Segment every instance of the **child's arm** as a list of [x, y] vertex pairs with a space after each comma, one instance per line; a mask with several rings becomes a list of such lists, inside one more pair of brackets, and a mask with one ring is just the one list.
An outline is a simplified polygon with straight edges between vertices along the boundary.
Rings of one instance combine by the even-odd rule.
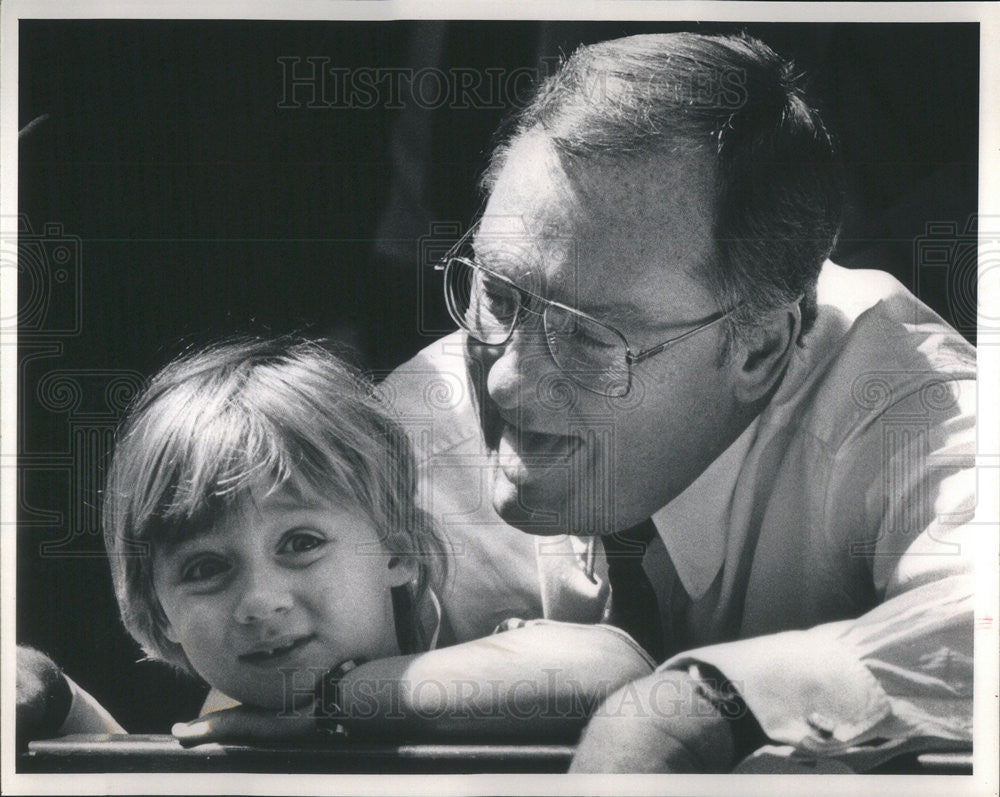
[[[380, 660], [364, 664], [348, 672], [340, 682], [344, 724], [352, 734], [370, 737], [446, 737], [467, 739], [573, 739], [606, 698], [627, 683], [652, 673], [653, 663], [628, 635], [610, 626], [534, 621], [509, 631], [435, 651]], [[232, 738], [283, 738], [315, 730], [315, 722], [306, 711], [294, 717], [243, 707], [208, 714], [189, 724], [175, 726], [174, 733], [186, 744]]]
[[655, 664], [628, 635], [613, 626], [534, 621], [515, 629], [456, 646], [413, 657], [385, 659], [348, 672], [341, 684], [347, 726], [353, 731], [367, 734], [468, 736], [478, 734], [485, 737], [511, 739], [574, 739], [594, 711], [611, 695], [627, 683], [650, 674]]

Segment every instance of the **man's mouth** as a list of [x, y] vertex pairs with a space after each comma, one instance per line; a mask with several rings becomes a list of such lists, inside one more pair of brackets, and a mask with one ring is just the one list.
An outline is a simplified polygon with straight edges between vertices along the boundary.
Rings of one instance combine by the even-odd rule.
[[261, 665], [279, 663], [292, 655], [295, 651], [309, 643], [315, 638], [315, 633], [306, 636], [294, 637], [284, 637], [260, 643], [249, 651], [239, 656], [240, 661], [252, 664]]
[[554, 435], [533, 431], [529, 431], [506, 423], [502, 430], [497, 447], [499, 464], [505, 475], [511, 481], [523, 481], [531, 470], [536, 473], [558, 466], [564, 466], [577, 451], [581, 442], [579, 438], [562, 435]]

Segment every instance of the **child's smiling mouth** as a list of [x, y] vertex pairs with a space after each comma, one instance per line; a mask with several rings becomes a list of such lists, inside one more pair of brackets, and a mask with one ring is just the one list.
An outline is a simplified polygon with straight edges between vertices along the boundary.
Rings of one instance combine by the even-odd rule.
[[315, 639], [316, 634], [310, 634], [305, 636], [293, 637], [288, 636], [260, 643], [248, 652], [239, 655], [239, 659], [244, 662], [257, 665], [268, 665], [282, 662], [297, 650]]

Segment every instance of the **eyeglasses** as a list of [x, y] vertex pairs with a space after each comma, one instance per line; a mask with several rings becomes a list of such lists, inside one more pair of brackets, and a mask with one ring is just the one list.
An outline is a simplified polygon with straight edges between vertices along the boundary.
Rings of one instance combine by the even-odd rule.
[[613, 398], [622, 398], [630, 392], [632, 383], [632, 366], [660, 353], [670, 346], [718, 323], [729, 316], [737, 307], [714, 314], [687, 331], [646, 349], [635, 351], [618, 329], [576, 309], [525, 290], [507, 278], [457, 253], [466, 246], [478, 225], [474, 225], [452, 249], [437, 268], [444, 271], [446, 303], [450, 314], [457, 324], [475, 340], [487, 346], [501, 346], [507, 344], [518, 326], [529, 315], [541, 317], [548, 350], [557, 367], [577, 385], [590, 392]]

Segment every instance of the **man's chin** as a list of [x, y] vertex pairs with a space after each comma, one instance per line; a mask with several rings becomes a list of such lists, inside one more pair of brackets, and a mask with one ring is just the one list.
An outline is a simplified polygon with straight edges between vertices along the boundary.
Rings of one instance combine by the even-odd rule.
[[569, 522], [565, 490], [549, 484], [537, 485], [527, 482], [513, 482], [504, 472], [502, 468], [496, 467], [494, 471], [492, 489], [493, 506], [499, 516], [508, 524], [526, 533], [542, 536], [551, 536], [573, 533]]

